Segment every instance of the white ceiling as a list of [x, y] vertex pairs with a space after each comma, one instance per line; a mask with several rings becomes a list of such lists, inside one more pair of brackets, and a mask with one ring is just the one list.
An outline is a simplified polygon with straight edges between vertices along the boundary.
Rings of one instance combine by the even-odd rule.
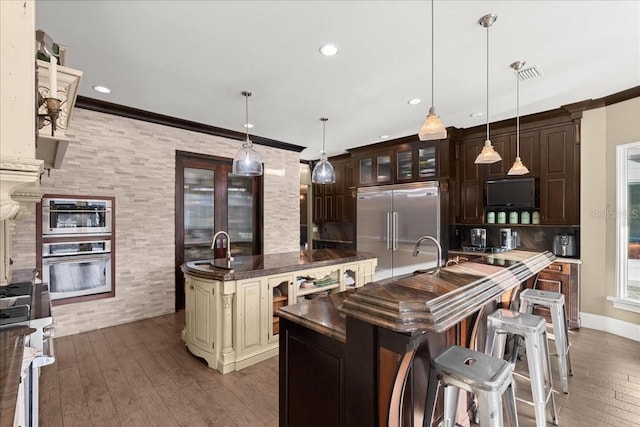
[[[322, 143], [322, 116], [329, 117], [325, 134], [328, 155], [338, 155], [346, 149], [378, 142], [384, 133], [393, 138], [416, 134], [431, 105], [431, 2], [425, 1], [45, 1], [36, 2], [37, 26], [67, 48], [67, 65], [84, 72], [79, 95], [242, 132], [245, 119], [243, 89], [254, 92], [248, 103], [252, 134], [306, 147], [300, 158], [317, 160]], [[520, 83], [520, 115], [525, 115], [592, 98], [597, 98], [640, 85], [640, 1], [435, 1], [435, 109], [446, 125], [464, 128], [485, 123], [486, 117], [472, 118], [469, 114], [486, 110], [487, 31], [476, 22], [488, 12], [499, 16], [489, 31], [489, 105], [491, 122], [516, 116], [516, 79], [509, 65], [520, 58], [539, 68], [543, 76]], [[318, 48], [329, 41], [341, 47], [338, 56], [320, 56]], [[107, 96], [91, 90], [93, 85], [107, 85], [113, 92]], [[415, 107], [406, 102], [413, 97], [425, 100]]]

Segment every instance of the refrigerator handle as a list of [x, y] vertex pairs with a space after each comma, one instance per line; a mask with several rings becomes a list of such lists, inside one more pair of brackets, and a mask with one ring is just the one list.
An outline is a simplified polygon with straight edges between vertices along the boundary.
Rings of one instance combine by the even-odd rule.
[[393, 250], [397, 250], [398, 248], [398, 214], [397, 212], [393, 212], [392, 216], [393, 232]]
[[386, 247], [388, 250], [391, 249], [391, 223], [390, 225], [391, 216], [390, 212], [386, 212]]

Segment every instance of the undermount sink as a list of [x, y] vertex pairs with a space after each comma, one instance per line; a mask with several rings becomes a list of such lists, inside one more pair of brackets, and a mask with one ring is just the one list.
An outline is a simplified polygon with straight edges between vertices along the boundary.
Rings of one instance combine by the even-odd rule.
[[415, 275], [420, 274], [427, 274], [432, 275], [439, 271], [440, 269], [439, 267], [435, 267], [435, 268], [426, 269], [422, 269], [416, 270], [412, 273]]
[[19, 297], [8, 297], [0, 299], [0, 308], [4, 308], [25, 305], [30, 305], [31, 301], [31, 296], [21, 296]]

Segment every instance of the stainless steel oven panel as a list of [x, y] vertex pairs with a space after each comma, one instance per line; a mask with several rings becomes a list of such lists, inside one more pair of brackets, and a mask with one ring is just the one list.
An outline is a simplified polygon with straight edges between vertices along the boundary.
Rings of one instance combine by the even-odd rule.
[[94, 255], [78, 255], [43, 258], [42, 264], [43, 281], [49, 284], [49, 291], [51, 300], [110, 292], [112, 288], [111, 267], [111, 254], [98, 254]]
[[63, 242], [43, 243], [43, 249], [42, 254], [43, 258], [59, 256], [91, 254], [110, 253], [111, 251], [111, 240], [93, 240], [91, 241]]
[[42, 201], [42, 233], [46, 236], [52, 236], [82, 234], [106, 234], [111, 233], [112, 213], [112, 204], [111, 200], [44, 198]]

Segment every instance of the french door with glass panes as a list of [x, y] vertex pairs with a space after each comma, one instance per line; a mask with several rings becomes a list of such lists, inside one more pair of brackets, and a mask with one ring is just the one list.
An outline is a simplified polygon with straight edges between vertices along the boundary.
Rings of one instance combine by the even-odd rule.
[[184, 308], [183, 274], [180, 267], [184, 262], [224, 256], [224, 251], [212, 250], [212, 237], [215, 232], [225, 231], [230, 235], [232, 256], [257, 255], [262, 253], [262, 177], [248, 177], [236, 176], [231, 173], [232, 159], [176, 151], [176, 266], [175, 270], [176, 286], [176, 310]]

